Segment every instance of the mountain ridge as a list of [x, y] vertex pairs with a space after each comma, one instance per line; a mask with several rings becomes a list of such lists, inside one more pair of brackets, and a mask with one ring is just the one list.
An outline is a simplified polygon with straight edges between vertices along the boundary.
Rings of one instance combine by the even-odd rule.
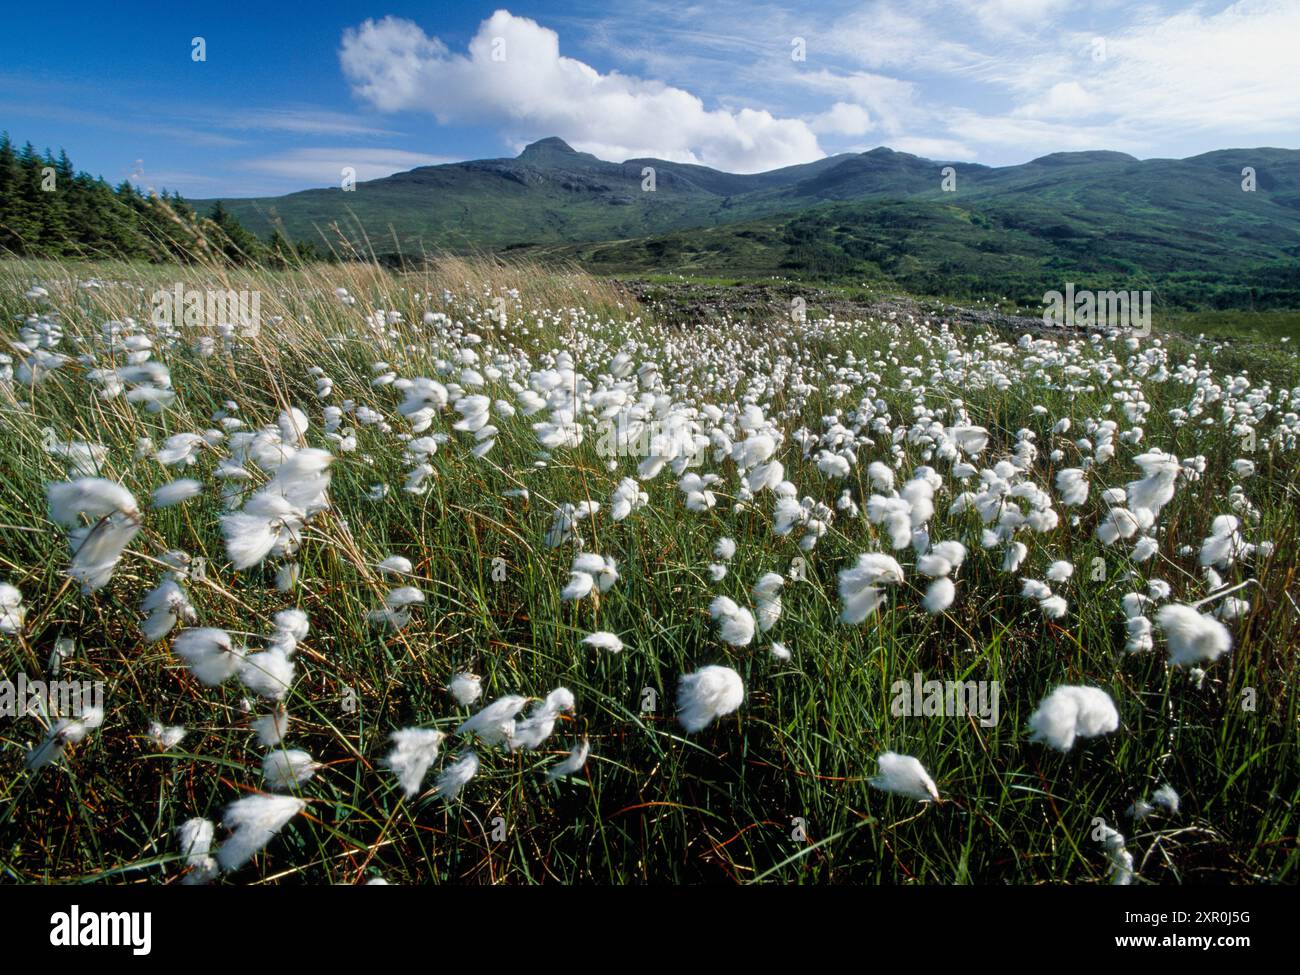
[[[706, 166], [648, 158], [609, 163], [553, 137], [528, 144], [517, 156], [420, 167], [358, 184], [356, 190], [311, 189], [275, 198], [222, 200], [228, 212], [262, 236], [281, 223], [286, 235], [385, 255], [532, 249], [618, 269], [652, 272], [665, 255], [690, 253], [693, 238], [714, 241], [699, 254], [718, 258], [664, 264], [702, 274], [745, 268], [756, 274], [809, 273], [915, 280], [921, 271], [928, 286], [948, 276], [994, 288], [1000, 272], [1027, 281], [1085, 271], [1141, 280], [1188, 271], [1212, 291], [1226, 273], [1258, 273], [1290, 280], [1287, 262], [1300, 264], [1300, 150], [1270, 148], [1217, 150], [1184, 159], [1142, 159], [1110, 150], [1051, 153], [1022, 164], [1001, 167], [929, 159], [884, 147], [751, 174], [729, 173]], [[762, 239], [773, 250], [763, 255], [754, 250]], [[1250, 289], [1236, 292], [1241, 301], [1252, 301]]]

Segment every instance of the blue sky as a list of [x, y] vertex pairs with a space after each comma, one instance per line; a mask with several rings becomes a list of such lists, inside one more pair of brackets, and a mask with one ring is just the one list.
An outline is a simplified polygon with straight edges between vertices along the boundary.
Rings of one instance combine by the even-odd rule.
[[[18, 141], [68, 150], [78, 168], [194, 197], [266, 195], [337, 183], [344, 165], [364, 179], [435, 162], [515, 154], [528, 141], [554, 134], [607, 160], [649, 155], [750, 172], [883, 145], [931, 157], [1006, 165], [1060, 150], [1107, 148], [1144, 156], [1184, 156], [1227, 146], [1300, 146], [1300, 0], [1244, 0], [1238, 3], [1132, 3], [1055, 0], [788, 2], [653, 3], [637, 0], [492, 4], [423, 2], [276, 4], [107, 4], [76, 1], [61, 5], [13, 4], [7, 9], [0, 39], [0, 124]], [[206, 61], [191, 59], [195, 36], [205, 39]]]

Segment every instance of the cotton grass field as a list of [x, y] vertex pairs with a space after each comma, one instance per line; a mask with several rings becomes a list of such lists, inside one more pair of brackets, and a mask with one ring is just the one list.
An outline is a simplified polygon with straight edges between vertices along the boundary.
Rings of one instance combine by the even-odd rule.
[[[562, 270], [445, 260], [418, 274], [355, 264], [277, 272], [8, 261], [0, 264], [0, 660], [5, 680], [102, 682], [102, 702], [0, 719], [0, 874], [8, 883], [947, 883], [1198, 884], [1296, 882], [1297, 700], [1300, 371], [1289, 347], [1066, 331], [997, 332], [904, 318], [751, 322], [655, 318], [615, 284]], [[256, 293], [261, 327], [206, 320], [154, 322], [156, 291]]]

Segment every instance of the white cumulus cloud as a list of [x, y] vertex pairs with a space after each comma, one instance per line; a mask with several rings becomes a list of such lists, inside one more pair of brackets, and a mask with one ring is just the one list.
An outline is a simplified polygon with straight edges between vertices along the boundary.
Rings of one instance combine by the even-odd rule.
[[[676, 161], [699, 163], [734, 172], [756, 172], [823, 158], [814, 129], [802, 119], [778, 118], [766, 110], [707, 108], [700, 98], [681, 88], [612, 71], [603, 74], [582, 61], [560, 55], [559, 35], [535, 22], [500, 9], [481, 23], [465, 54], [456, 53], [411, 21], [390, 16], [344, 31], [340, 53], [341, 67], [357, 95], [384, 112], [425, 111], [444, 124], [489, 124], [515, 143], [554, 134], [579, 149], [607, 159], [655, 156]], [[865, 116], [832, 109], [822, 121], [861, 130], [870, 121]]]

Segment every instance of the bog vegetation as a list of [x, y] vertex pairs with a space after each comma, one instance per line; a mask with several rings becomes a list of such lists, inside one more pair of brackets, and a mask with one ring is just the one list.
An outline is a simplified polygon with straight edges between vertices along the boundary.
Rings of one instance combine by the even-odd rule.
[[[955, 328], [936, 318], [686, 323], [648, 316], [615, 285], [572, 271], [450, 260], [404, 275], [363, 263], [252, 271], [215, 262], [154, 266], [10, 260], [0, 265], [0, 659], [6, 679], [102, 681], [103, 704], [0, 720], [0, 872], [8, 882], [365, 883], [696, 881], [1193, 883], [1294, 881], [1297, 855], [1296, 572], [1300, 377], [1285, 347], [1264, 358], [1185, 338]], [[154, 319], [154, 294], [185, 290], [258, 293], [260, 320]], [[933, 680], [998, 690], [997, 720], [925, 706]], [[894, 705], [919, 679], [921, 710]]]

